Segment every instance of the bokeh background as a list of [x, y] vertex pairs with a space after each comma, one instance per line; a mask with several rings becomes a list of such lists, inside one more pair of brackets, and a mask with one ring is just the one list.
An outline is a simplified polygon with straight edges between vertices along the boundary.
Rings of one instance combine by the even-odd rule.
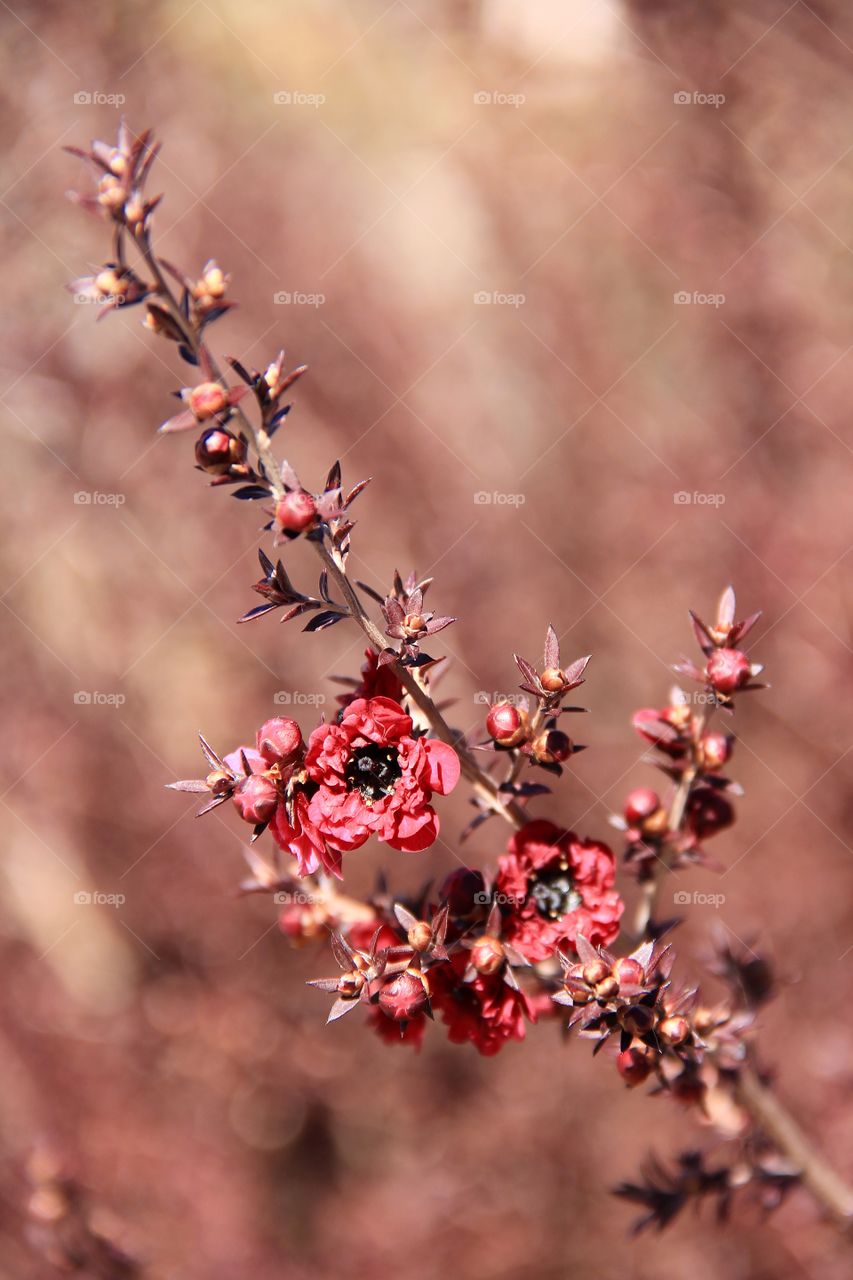
[[[593, 652], [581, 738], [590, 745], [545, 811], [598, 836], [629, 786], [650, 781], [627, 721], [634, 707], [665, 702], [671, 661], [690, 649], [686, 607], [708, 612], [730, 579], [745, 610], [766, 610], [753, 645], [773, 687], [738, 710], [740, 821], [714, 845], [728, 870], [687, 874], [673, 887], [725, 894], [723, 906], [691, 905], [679, 944], [684, 975], [704, 976], [713, 932], [771, 954], [787, 984], [764, 1018], [762, 1053], [786, 1097], [839, 1166], [850, 1171], [853, 950], [851, 887], [851, 400], [853, 393], [853, 16], [833, 0], [514, 4], [506, 0], [332, 0], [321, 6], [265, 0], [94, 0], [85, 6], [15, 0], [2, 7], [3, 453], [7, 478], [0, 543], [4, 627], [0, 1038], [0, 1276], [54, 1274], [27, 1234], [28, 1169], [60, 1166], [87, 1188], [97, 1225], [163, 1278], [456, 1276], [481, 1280], [848, 1276], [849, 1259], [800, 1194], [769, 1222], [746, 1208], [726, 1231], [691, 1217], [660, 1238], [629, 1239], [632, 1211], [607, 1193], [645, 1158], [715, 1142], [673, 1103], [624, 1091], [611, 1065], [545, 1025], [491, 1061], [447, 1044], [438, 1026], [419, 1055], [383, 1045], [354, 1018], [325, 1030], [326, 999], [302, 985], [328, 968], [327, 954], [289, 949], [267, 898], [238, 899], [243, 832], [227, 812], [196, 823], [190, 798], [162, 790], [164, 782], [198, 772], [197, 729], [224, 749], [248, 738], [282, 690], [298, 692], [304, 728], [335, 693], [329, 674], [358, 670], [360, 642], [342, 627], [313, 638], [268, 621], [237, 628], [257, 575], [258, 511], [211, 490], [191, 467], [191, 440], [154, 438], [187, 374], [172, 348], [142, 331], [139, 310], [96, 321], [62, 286], [108, 257], [104, 229], [62, 198], [85, 174], [60, 146], [113, 135], [120, 114], [166, 139], [153, 188], [168, 193], [157, 219], [162, 252], [194, 273], [212, 255], [232, 274], [239, 308], [219, 324], [214, 346], [263, 367], [281, 345], [310, 368], [287, 428], [287, 454], [311, 486], [339, 456], [349, 478], [375, 477], [361, 504], [353, 558], [360, 576], [381, 587], [396, 568], [435, 574], [434, 605], [461, 618], [442, 638], [454, 660], [444, 685], [457, 725], [472, 729], [483, 710], [477, 694], [514, 688], [512, 650], [536, 657], [549, 619], [570, 656]], [[382, 864], [401, 887], [454, 866], [467, 807], [461, 795], [443, 806], [443, 845], [417, 859], [370, 849], [351, 859], [356, 884], [368, 885]], [[495, 822], [476, 835], [467, 854], [486, 866], [506, 838]], [[313, 584], [313, 560], [298, 546], [287, 560], [302, 583]], [[77, 893], [123, 895], [121, 906], [80, 904]]]

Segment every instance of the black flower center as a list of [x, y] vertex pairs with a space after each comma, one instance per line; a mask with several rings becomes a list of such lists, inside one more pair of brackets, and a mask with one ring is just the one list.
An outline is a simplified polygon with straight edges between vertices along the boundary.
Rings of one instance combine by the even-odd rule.
[[350, 790], [358, 789], [365, 801], [372, 802], [393, 792], [396, 781], [401, 775], [401, 771], [396, 748], [369, 744], [355, 750], [346, 766], [345, 775]]
[[574, 889], [570, 872], [566, 866], [558, 866], [541, 871], [530, 883], [529, 894], [539, 914], [548, 919], [556, 920], [580, 906], [582, 902], [581, 894]]

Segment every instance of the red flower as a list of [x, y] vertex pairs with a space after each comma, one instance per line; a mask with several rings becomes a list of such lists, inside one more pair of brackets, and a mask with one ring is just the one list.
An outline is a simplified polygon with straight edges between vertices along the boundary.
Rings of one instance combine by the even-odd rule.
[[271, 822], [272, 833], [279, 846], [297, 860], [299, 876], [306, 876], [321, 870], [342, 879], [340, 852], [329, 848], [324, 839], [311, 819], [309, 793], [298, 787], [293, 794], [289, 811], [283, 802], [279, 803]]
[[506, 983], [502, 973], [487, 975], [477, 973], [471, 981], [463, 981], [463, 975], [468, 965], [467, 953], [456, 953], [449, 962], [432, 967], [429, 972], [433, 1008], [438, 1009], [449, 1030], [448, 1037], [452, 1043], [472, 1042], [481, 1054], [492, 1057], [509, 1039], [523, 1040], [525, 1036], [525, 1019], [535, 1020], [524, 994]]
[[528, 823], [511, 838], [507, 855], [499, 859], [499, 870], [495, 885], [497, 900], [504, 909], [504, 939], [532, 963], [548, 958], [564, 941], [574, 945], [579, 932], [595, 945], [608, 945], [616, 936], [624, 905], [614, 888], [615, 860], [611, 850], [601, 842], [585, 841], [545, 820], [537, 820]]
[[338, 700], [342, 706], [346, 707], [359, 698], [371, 698], [381, 696], [397, 701], [402, 697], [403, 687], [393, 665], [387, 663], [380, 666], [377, 653], [371, 648], [366, 648], [365, 653], [365, 661], [361, 668], [361, 678], [360, 683], [340, 676], [340, 681], [354, 686], [351, 691], [340, 696]]
[[429, 803], [433, 793], [448, 794], [458, 781], [460, 766], [455, 750], [438, 740], [412, 736], [413, 722], [398, 703], [384, 696], [357, 700], [343, 711], [340, 723], [319, 726], [310, 736], [306, 760], [307, 775], [316, 786], [307, 807], [307, 824], [335, 850], [342, 852], [358, 848], [373, 834], [396, 849], [415, 853], [426, 849], [437, 837], [440, 821]]

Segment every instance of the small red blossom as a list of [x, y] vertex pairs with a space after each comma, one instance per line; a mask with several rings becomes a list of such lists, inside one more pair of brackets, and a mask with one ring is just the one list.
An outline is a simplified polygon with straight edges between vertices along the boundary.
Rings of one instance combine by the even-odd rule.
[[615, 859], [610, 849], [600, 841], [585, 841], [545, 820], [537, 820], [528, 823], [511, 837], [507, 854], [499, 860], [499, 870], [495, 884], [496, 898], [504, 910], [504, 937], [527, 960], [535, 962], [545, 959], [567, 942], [574, 946], [579, 932], [598, 945], [606, 945], [616, 937], [624, 905], [620, 896], [614, 889]]
[[441, 741], [413, 736], [413, 722], [398, 703], [384, 696], [356, 700], [344, 710], [339, 723], [319, 726], [310, 736], [306, 760], [307, 775], [316, 786], [308, 805], [309, 822], [332, 849], [342, 852], [361, 847], [372, 834], [396, 849], [416, 853], [429, 847], [438, 836], [439, 820], [430, 804], [433, 791], [446, 796], [458, 782], [460, 767], [456, 751]]
[[523, 992], [506, 982], [503, 973], [482, 974], [477, 972], [466, 982], [463, 977], [469, 963], [465, 953], [456, 953], [448, 963], [438, 965], [430, 971], [433, 1008], [441, 1013], [442, 1020], [448, 1028], [448, 1038], [453, 1043], [473, 1043], [483, 1056], [494, 1056], [510, 1039], [523, 1040], [526, 1032], [525, 1020], [535, 1021], [535, 1016]]

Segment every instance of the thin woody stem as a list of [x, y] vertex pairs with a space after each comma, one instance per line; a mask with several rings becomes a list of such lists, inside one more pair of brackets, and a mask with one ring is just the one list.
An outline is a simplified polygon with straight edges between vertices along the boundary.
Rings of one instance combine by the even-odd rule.
[[797, 1169], [802, 1182], [838, 1225], [848, 1232], [853, 1231], [853, 1188], [840, 1177], [811, 1142], [778, 1098], [762, 1081], [752, 1065], [748, 1064], [739, 1072], [735, 1086], [735, 1095], [757, 1125], [781, 1152], [786, 1155]]
[[633, 939], [639, 943], [647, 936], [655, 911], [664, 876], [671, 870], [670, 862], [673, 856], [672, 837], [680, 833], [684, 820], [690, 793], [701, 772], [698, 757], [698, 744], [710, 718], [707, 713], [703, 713], [694, 731], [692, 750], [692, 760], [679, 779], [670, 807], [667, 824], [670, 839], [667, 848], [663, 850], [652, 870], [651, 878], [643, 883], [633, 922]]
[[[515, 799], [503, 797], [500, 790], [500, 784], [481, 768], [469, 747], [447, 723], [427, 691], [422, 687], [410, 669], [398, 661], [395, 665], [395, 670], [409, 696], [424, 716], [437, 738], [453, 747], [459, 758], [462, 772], [477, 796], [486, 803], [491, 810], [503, 817], [517, 830], [529, 819], [525, 809]], [[317, 541], [315, 546], [325, 566], [338, 586], [349, 607], [351, 616], [361, 628], [375, 651], [380, 654], [386, 646], [384, 637], [366, 613], [357, 592], [325, 543]]]
[[[430, 696], [408, 669], [398, 662], [394, 666], [402, 683], [438, 738], [456, 749], [464, 775], [477, 796], [494, 812], [505, 818], [514, 827], [519, 829], [527, 820], [525, 809], [516, 801], [501, 794], [500, 785], [482, 769], [471, 751], [446, 722]], [[140, 241], [141, 252], [156, 281], [158, 293], [164, 300], [172, 317], [196, 357], [204, 352], [217, 379], [225, 385], [224, 379], [214, 358], [185, 320], [147, 233]], [[363, 630], [373, 648], [379, 654], [386, 647], [384, 637], [368, 616], [357, 593], [343, 569], [329, 552], [324, 542], [316, 541], [314, 546], [347, 602], [352, 617]], [[235, 414], [252, 443], [264, 475], [277, 498], [285, 492], [268, 433], [264, 426], [256, 427], [238, 404]]]

